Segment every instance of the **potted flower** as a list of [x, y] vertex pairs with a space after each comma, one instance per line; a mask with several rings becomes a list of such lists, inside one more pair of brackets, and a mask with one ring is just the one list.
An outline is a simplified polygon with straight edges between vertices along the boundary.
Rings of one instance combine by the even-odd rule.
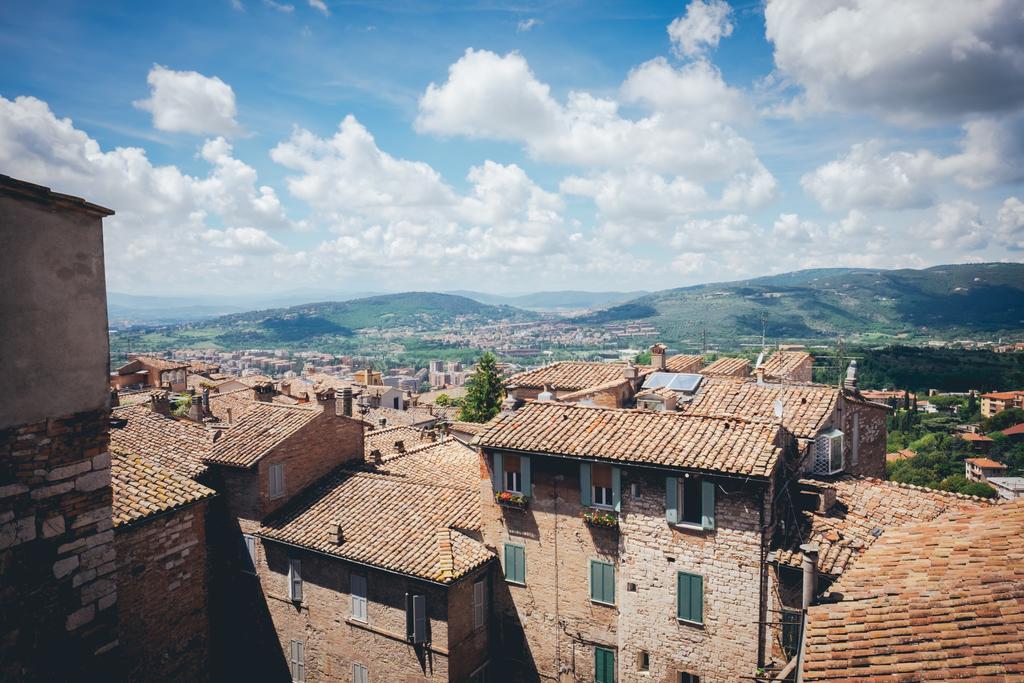
[[525, 509], [528, 504], [528, 499], [521, 494], [507, 491], [495, 492], [495, 499], [498, 504], [506, 507], [510, 507], [520, 509]]
[[584, 510], [582, 514], [583, 519], [586, 524], [593, 527], [612, 528], [617, 528], [619, 524], [618, 515], [614, 512], [598, 510]]

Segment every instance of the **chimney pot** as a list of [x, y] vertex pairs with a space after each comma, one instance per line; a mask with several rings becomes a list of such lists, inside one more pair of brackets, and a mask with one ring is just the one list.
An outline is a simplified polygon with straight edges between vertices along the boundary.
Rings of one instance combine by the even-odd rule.
[[373, 449], [370, 453], [370, 459], [374, 465], [381, 465], [383, 461], [382, 455], [380, 449]]
[[341, 524], [335, 521], [330, 524], [329, 527], [330, 541], [339, 545], [344, 542], [343, 531]]
[[397, 452], [401, 453], [405, 453], [405, 447], [404, 440], [397, 440], [394, 442], [394, 446]]
[[817, 567], [819, 548], [818, 544], [814, 543], [807, 543], [800, 546], [803, 555], [802, 566], [803, 575], [802, 594], [802, 606], [804, 610], [810, 607], [813, 602], [816, 595], [817, 585]]

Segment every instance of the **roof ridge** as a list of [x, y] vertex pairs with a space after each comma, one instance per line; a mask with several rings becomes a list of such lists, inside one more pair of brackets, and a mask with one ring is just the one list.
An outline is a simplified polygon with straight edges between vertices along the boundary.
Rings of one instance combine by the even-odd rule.
[[[769, 418], [749, 417], [732, 414], [717, 415], [697, 414], [682, 411], [676, 412], [653, 410], [638, 408], [614, 408], [599, 406], [582, 405], [573, 403], [565, 403], [561, 401], [542, 401], [534, 399], [525, 399], [525, 405], [552, 405], [577, 410], [603, 411], [614, 414], [653, 414], [660, 419], [685, 421], [686, 420], [707, 420], [726, 421], [747, 424], [772, 424]], [[515, 416], [515, 411], [508, 416]]]
[[852, 475], [855, 479], [879, 483], [899, 488], [938, 494], [944, 496], [965, 500], [987, 503], [994, 506], [999, 502], [985, 497], [931, 488], [902, 482], [863, 475]]

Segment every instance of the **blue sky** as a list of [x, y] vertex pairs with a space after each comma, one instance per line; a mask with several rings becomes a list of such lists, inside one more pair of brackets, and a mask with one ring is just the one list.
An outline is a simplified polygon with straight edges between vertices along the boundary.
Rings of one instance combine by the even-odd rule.
[[464, 288], [510, 293], [545, 289], [655, 289], [823, 266], [916, 267], [962, 261], [1019, 260], [1024, 246], [1024, 13], [1013, 0], [950, 1], [800, 0], [532, 4], [215, 0], [194, 3], [8, 2], [0, 25], [0, 171], [115, 208], [105, 232], [110, 289], [160, 294], [172, 272], [180, 292], [321, 289], [348, 291]]

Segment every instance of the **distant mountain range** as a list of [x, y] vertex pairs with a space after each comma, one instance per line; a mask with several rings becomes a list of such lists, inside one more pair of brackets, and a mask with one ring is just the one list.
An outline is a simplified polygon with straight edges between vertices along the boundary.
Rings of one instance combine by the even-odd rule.
[[186, 312], [208, 317], [161, 330], [162, 343], [177, 345], [206, 342], [237, 348], [279, 344], [315, 345], [318, 338], [351, 336], [355, 331], [370, 328], [392, 329], [403, 327], [419, 331], [450, 330], [504, 320], [521, 322], [555, 317], [536, 310], [576, 310], [594, 308], [601, 300], [608, 307], [566, 319], [590, 326], [639, 319], [655, 326], [662, 341], [685, 344], [700, 339], [701, 330], [706, 330], [709, 340], [727, 345], [765, 333], [770, 339], [811, 340], [860, 333], [946, 338], [977, 335], [1019, 337], [1024, 330], [1024, 263], [996, 263], [939, 266], [922, 270], [816, 269], [739, 281], [671, 289], [627, 299], [631, 293], [601, 292], [549, 292], [509, 297], [468, 292], [463, 294], [410, 292], [266, 308], [244, 312], [223, 309], [243, 303], [229, 300], [203, 304], [194, 300], [110, 294], [111, 318], [126, 310], [146, 313], [158, 322]]
[[982, 333], [987, 335], [1020, 334], [1024, 329], [1024, 263], [988, 263], [938, 266], [922, 270], [832, 269], [807, 270], [741, 281], [693, 286], [656, 292], [604, 310], [576, 318], [586, 324], [642, 319], [655, 326], [667, 341], [697, 340], [703, 328], [715, 340], [734, 340], [738, 337], [761, 335], [762, 329], [772, 339], [804, 339], [827, 338], [859, 332], [944, 337]]

